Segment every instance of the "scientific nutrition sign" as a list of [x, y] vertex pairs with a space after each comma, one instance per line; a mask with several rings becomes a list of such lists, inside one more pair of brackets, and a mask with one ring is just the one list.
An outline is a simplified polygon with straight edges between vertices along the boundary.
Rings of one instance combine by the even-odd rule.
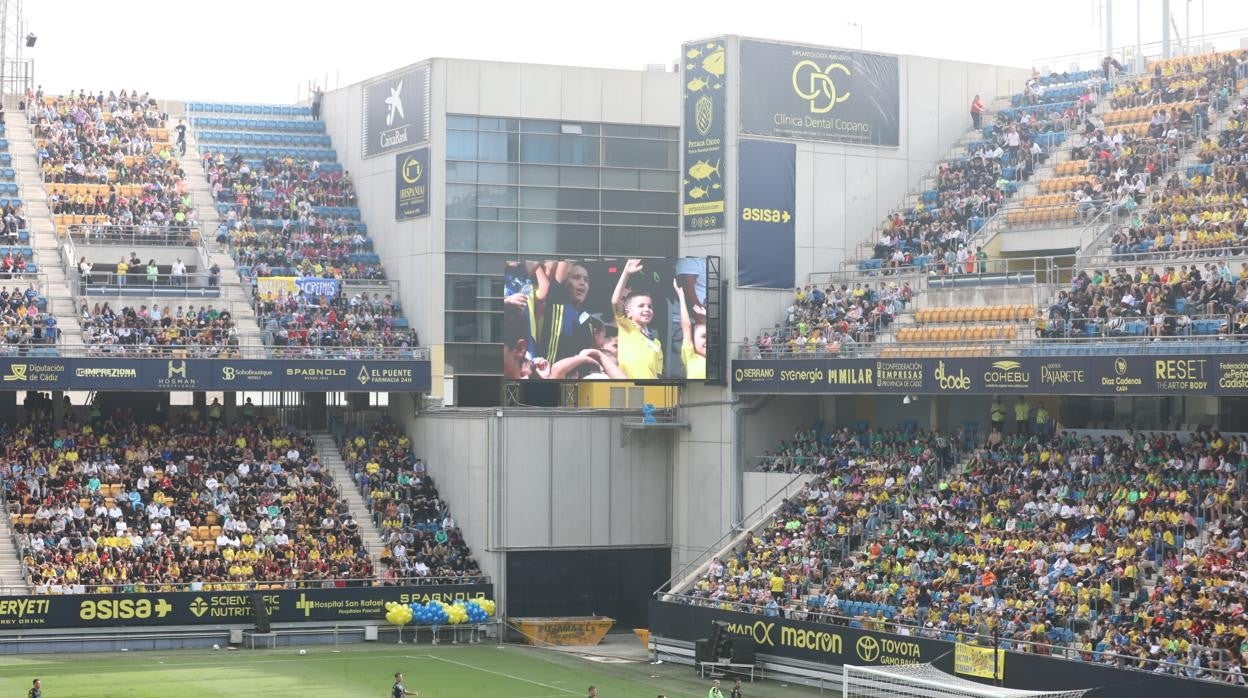
[[291, 589], [256, 591], [137, 593], [120, 594], [12, 596], [0, 598], [0, 634], [29, 629], [140, 626], [207, 625], [252, 623], [258, 601], [263, 604], [272, 622], [334, 622], [383, 620], [386, 602], [427, 603], [433, 598], [448, 603], [460, 600], [493, 598], [492, 584], [450, 585]]
[[741, 40], [740, 80], [741, 133], [787, 139], [835, 141], [877, 146], [895, 147], [899, 145], [900, 113], [898, 57], [820, 47]]
[[682, 48], [683, 107], [682, 136], [682, 227], [686, 233], [721, 230], [725, 227], [724, 124], [726, 97], [726, 56], [724, 39], [719, 38], [685, 44]]

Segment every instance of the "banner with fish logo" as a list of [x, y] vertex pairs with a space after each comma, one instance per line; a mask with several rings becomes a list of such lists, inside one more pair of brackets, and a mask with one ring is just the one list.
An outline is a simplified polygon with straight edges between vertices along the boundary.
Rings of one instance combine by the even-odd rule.
[[739, 164], [738, 194], [740, 217], [737, 223], [737, 277], [739, 286], [772, 289], [792, 289], [795, 284], [795, 254], [796, 144], [790, 143], [741, 139], [738, 144]]
[[682, 126], [682, 228], [687, 233], [723, 230], [725, 223], [725, 183], [724, 172], [726, 89], [726, 55], [724, 38], [718, 38], [685, 44], [682, 49], [682, 72], [684, 111]]
[[899, 145], [900, 114], [899, 67], [897, 57], [813, 46], [783, 44], [744, 39], [740, 43], [740, 133], [783, 139], [830, 141], [877, 146], [895, 147]]

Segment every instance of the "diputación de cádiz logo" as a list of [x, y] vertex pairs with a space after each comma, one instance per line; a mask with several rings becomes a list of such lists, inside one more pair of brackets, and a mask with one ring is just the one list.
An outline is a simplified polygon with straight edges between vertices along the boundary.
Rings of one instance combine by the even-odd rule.
[[834, 107], [850, 98], [851, 92], [838, 93], [833, 77], [833, 72], [838, 72], [849, 78], [853, 74], [843, 63], [832, 63], [823, 68], [813, 60], [806, 59], [798, 62], [794, 67], [791, 76], [792, 86], [797, 95], [808, 102], [810, 113], [823, 114], [830, 112]]
[[420, 181], [423, 176], [423, 168], [418, 158], [413, 156], [405, 159], [403, 165], [401, 174], [406, 184], [413, 185]]

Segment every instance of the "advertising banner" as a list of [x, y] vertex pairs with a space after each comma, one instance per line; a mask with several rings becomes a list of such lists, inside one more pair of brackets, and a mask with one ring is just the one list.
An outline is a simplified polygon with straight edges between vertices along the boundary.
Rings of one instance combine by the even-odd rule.
[[297, 277], [289, 276], [271, 276], [267, 277], [256, 277], [255, 281], [257, 294], [262, 298], [272, 297], [276, 297], [280, 295], [288, 295], [296, 293], [298, 288], [295, 283]]
[[507, 380], [706, 380], [707, 357], [707, 267], [705, 258], [682, 258], [584, 261], [578, 260], [550, 260], [505, 262], [504, 276], [503, 373]]
[[430, 123], [430, 69], [427, 64], [413, 67], [401, 73], [364, 85], [362, 99], [362, 156], [368, 158], [398, 149], [428, 142]]
[[360, 392], [428, 392], [431, 384], [431, 363], [422, 360], [290, 359], [253, 360], [209, 359], [12, 358], [0, 358], [0, 390], [91, 390], [114, 391], [225, 390], [351, 391]]
[[682, 140], [682, 226], [685, 233], [722, 230], [725, 224], [725, 179], [724, 174], [726, 89], [726, 56], [724, 39], [718, 39], [686, 44], [682, 48], [683, 116], [681, 132]]
[[747, 638], [754, 640], [757, 653], [808, 661], [838, 665], [849, 664], [863, 666], [928, 663], [949, 651], [949, 643], [924, 638], [895, 635], [837, 625], [810, 622], [652, 600], [650, 604], [650, 635], [692, 642], [708, 637], [713, 621], [726, 621], [728, 632], [735, 638]]
[[733, 390], [748, 393], [807, 393], [986, 394], [1100, 395], [1109, 396], [1156, 395], [1242, 395], [1248, 388], [1248, 355], [1154, 355], [981, 358], [846, 359], [836, 358], [733, 360]]
[[430, 161], [429, 148], [425, 147], [396, 155], [395, 172], [395, 219], [400, 221], [429, 215], [430, 208]]
[[899, 67], [897, 57], [820, 47], [742, 40], [740, 64], [741, 133], [787, 139], [834, 141], [868, 145], [894, 147], [899, 145], [900, 115]]
[[738, 194], [740, 217], [738, 221], [737, 276], [739, 286], [776, 289], [792, 289], [795, 283], [796, 144], [742, 139], [739, 143], [739, 181]]
[[954, 667], [955, 673], [987, 679], [1004, 679], [1005, 650], [996, 649], [996, 666], [993, 661], [994, 649], [990, 647], [982, 647], [958, 642], [955, 649]]
[[435, 599], [450, 603], [456, 600], [493, 599], [492, 584], [322, 588], [246, 591], [14, 596], [0, 598], [0, 636], [13, 631], [52, 628], [250, 624], [254, 618], [254, 597], [259, 594], [267, 609], [272, 622], [339, 622], [384, 619], [386, 602], [423, 603]]

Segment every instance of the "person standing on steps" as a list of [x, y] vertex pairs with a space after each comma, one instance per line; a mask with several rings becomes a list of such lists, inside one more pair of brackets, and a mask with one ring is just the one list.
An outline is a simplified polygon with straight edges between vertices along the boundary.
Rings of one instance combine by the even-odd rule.
[[974, 97], [970, 107], [970, 112], [973, 123], [973, 128], [977, 130], [981, 129], [982, 125], [982, 115], [985, 109], [980, 97], [977, 93]]
[[178, 148], [180, 157], [184, 157], [186, 155], [187, 143], [186, 139], [187, 127], [184, 119], [180, 119], [178, 124], [175, 129], [177, 133], [176, 140], [176, 144]]

